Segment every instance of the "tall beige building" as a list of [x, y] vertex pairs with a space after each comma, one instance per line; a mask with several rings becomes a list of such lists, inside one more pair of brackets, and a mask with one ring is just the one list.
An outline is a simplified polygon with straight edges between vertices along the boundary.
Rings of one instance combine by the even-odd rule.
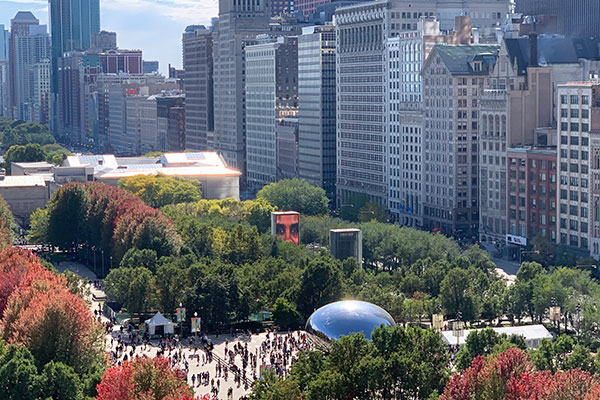
[[437, 45], [433, 49], [422, 70], [424, 107], [423, 165], [424, 228], [431, 230], [437, 230], [460, 237], [470, 237], [477, 234], [479, 217], [478, 142], [478, 101], [484, 89], [487, 85], [489, 72], [495, 63], [498, 52], [498, 45]]

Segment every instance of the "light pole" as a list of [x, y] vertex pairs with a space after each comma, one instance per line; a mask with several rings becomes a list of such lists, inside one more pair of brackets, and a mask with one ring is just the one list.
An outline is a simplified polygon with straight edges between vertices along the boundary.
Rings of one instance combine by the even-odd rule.
[[[178, 317], [180, 324], [180, 335], [181, 339], [183, 337], [182, 324], [183, 323], [182, 319]], [[181, 302], [179, 304], [179, 308], [183, 308], [181, 307], [183, 306]]]
[[[195, 339], [194, 337], [194, 342], [196, 342], [197, 336], [197, 329], [194, 329], [194, 333]], [[194, 317], [197, 318], [198, 313], [196, 312], [194, 312]]]
[[110, 269], [114, 268], [113, 267], [112, 260], [113, 260], [113, 256], [111, 254], [110, 259]]
[[101, 251], [102, 259], [102, 274], [104, 278], [105, 276], [104, 259], [104, 250]]

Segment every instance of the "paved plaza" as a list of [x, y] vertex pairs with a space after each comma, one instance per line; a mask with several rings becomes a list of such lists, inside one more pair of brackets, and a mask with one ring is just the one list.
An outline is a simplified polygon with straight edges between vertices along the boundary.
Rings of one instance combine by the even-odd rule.
[[[309, 344], [305, 333], [301, 331], [282, 333], [266, 332], [250, 335], [244, 334], [195, 337], [172, 341], [161, 340], [143, 341], [138, 335], [129, 333], [125, 327], [110, 323], [109, 319], [100, 313], [102, 303], [94, 299], [105, 298], [105, 292], [89, 284], [91, 308], [104, 325], [108, 326], [105, 338], [106, 351], [111, 355], [111, 362], [115, 364], [137, 357], [153, 357], [160, 355], [170, 359], [174, 368], [181, 370], [187, 377], [188, 384], [194, 388], [195, 396], [211, 395], [210, 399], [229, 400], [245, 399], [249, 392], [253, 381], [259, 378], [262, 369], [271, 368], [280, 374], [285, 374], [293, 362], [297, 352], [308, 348]], [[69, 270], [91, 281], [95, 281], [96, 277], [88, 268], [76, 262], [62, 262], [57, 267], [60, 272]], [[212, 345], [212, 352], [203, 350], [203, 339]]]

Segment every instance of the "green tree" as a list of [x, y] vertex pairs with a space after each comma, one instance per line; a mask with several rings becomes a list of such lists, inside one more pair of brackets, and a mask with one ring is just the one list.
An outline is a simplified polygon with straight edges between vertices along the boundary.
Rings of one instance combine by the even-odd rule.
[[48, 155], [40, 145], [36, 143], [29, 143], [25, 145], [15, 145], [10, 147], [7, 151], [4, 156], [4, 165], [7, 173], [10, 174], [11, 172], [11, 163], [16, 162], [32, 162], [45, 161]]
[[279, 297], [275, 302], [272, 310], [274, 323], [282, 329], [284, 330], [290, 328], [297, 328], [301, 317], [300, 313], [296, 309], [295, 305], [286, 299], [281, 297]]
[[312, 186], [306, 182], [298, 179], [286, 179], [263, 187], [257, 194], [257, 199], [264, 199], [282, 211], [296, 211], [308, 215], [321, 215], [328, 213], [328, 205], [329, 201], [324, 190], [318, 187]]
[[0, 358], [0, 398], [4, 399], [19, 400], [35, 400], [35, 390], [34, 385], [37, 374], [37, 369], [35, 365], [35, 361], [31, 353], [26, 347], [17, 345], [9, 345]]
[[33, 212], [30, 217], [30, 228], [27, 234], [27, 238], [29, 242], [37, 244], [44, 244], [49, 242], [48, 230], [49, 226], [49, 210], [46, 208], [42, 209], [38, 209]]
[[298, 310], [305, 316], [309, 316], [315, 309], [333, 301], [339, 300], [342, 294], [342, 283], [341, 272], [338, 261], [328, 257], [321, 256], [312, 260], [302, 274], [298, 297]]
[[125, 254], [121, 260], [120, 266], [129, 268], [142, 267], [146, 268], [153, 272], [156, 272], [157, 259], [157, 255], [155, 250], [149, 249], [144, 249], [130, 248]]
[[158, 289], [158, 298], [161, 309], [166, 313], [173, 313], [180, 302], [184, 300], [184, 293], [186, 285], [185, 270], [172, 263], [166, 263], [157, 268], [155, 279], [156, 288]]
[[146, 268], [142, 267], [132, 268], [126, 268], [120, 267], [110, 271], [105, 280], [106, 289], [106, 293], [111, 296], [124, 305], [128, 311], [134, 314], [146, 311], [151, 300], [151, 296], [154, 292], [152, 287], [153, 277], [152, 272]]
[[85, 189], [81, 184], [67, 184], [58, 189], [54, 194], [48, 205], [48, 228], [47, 230], [48, 238], [51, 244], [67, 249], [73, 248], [76, 245], [82, 243], [84, 237], [85, 219], [87, 210], [88, 198], [88, 194]]
[[285, 380], [281, 378], [278, 378], [274, 371], [268, 369], [263, 375], [260, 380], [256, 381], [249, 398], [252, 400], [302, 400], [302, 394], [297, 384], [292, 380]]
[[471, 286], [472, 275], [469, 270], [458, 268], [454, 268], [448, 272], [447, 276], [443, 280], [440, 285], [440, 301], [447, 313], [455, 317], [460, 311], [463, 320], [468, 321], [475, 319], [478, 314], [479, 302], [480, 299], [473, 293]]
[[170, 204], [175, 204], [193, 202], [199, 201], [202, 197], [201, 183], [199, 181], [178, 177], [172, 177], [159, 174], [157, 175], [139, 175], [126, 178], [119, 180], [118, 186], [141, 198], [148, 205], [157, 208]]
[[[340, 218], [347, 221], [355, 222], [359, 222], [359, 212], [362, 208], [366, 206], [369, 201], [369, 197], [363, 193], [353, 193], [348, 199], [340, 208]], [[371, 221], [368, 218], [367, 221]]]
[[450, 373], [448, 366], [449, 358], [446, 346], [437, 332], [414, 327], [404, 328], [396, 326], [376, 328], [372, 334], [372, 340], [379, 356], [384, 359], [383, 382], [383, 397], [391, 399], [405, 398], [424, 399], [435, 393], [441, 393]]
[[378, 222], [387, 222], [387, 214], [385, 208], [380, 204], [376, 202], [371, 201], [368, 202], [358, 210], [358, 221], [363, 222], [377, 221]]
[[38, 393], [40, 398], [45, 399], [50, 398], [53, 400], [76, 400], [83, 399], [82, 386], [79, 377], [71, 367], [60, 362], [51, 361], [44, 366], [41, 374], [36, 379], [34, 385]]

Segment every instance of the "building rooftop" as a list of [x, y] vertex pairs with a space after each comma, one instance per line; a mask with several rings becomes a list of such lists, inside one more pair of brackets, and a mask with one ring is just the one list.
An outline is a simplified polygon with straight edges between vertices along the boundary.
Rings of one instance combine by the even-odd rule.
[[[452, 75], [488, 75], [490, 68], [494, 64], [498, 54], [499, 46], [495, 45], [436, 45], [434, 48], [437, 52]], [[474, 63], [480, 63], [481, 67], [479, 71], [474, 69]]]
[[19, 22], [27, 22], [38, 21], [38, 20], [31, 11], [19, 11], [12, 20], [12, 21]]
[[19, 187], [25, 187], [46, 186], [44, 178], [42, 175], [26, 175], [22, 176], [4, 176], [4, 178], [0, 180], [0, 188]]
[[43, 161], [39, 162], [13, 162], [10, 164], [18, 166], [25, 169], [30, 168], [53, 168], [54, 164]]
[[[599, 51], [600, 39], [592, 38], [574, 38], [559, 36], [550, 36], [542, 35], [537, 37], [538, 57], [538, 64], [544, 66], [544, 65], [557, 64], [578, 63], [579, 59], [598, 60], [600, 56]], [[529, 65], [530, 57], [530, 52], [529, 37], [520, 37], [518, 38], [506, 38], [505, 42], [509, 58], [512, 63], [517, 65], [518, 74], [524, 74]]]
[[[525, 326], [505, 327], [496, 327], [490, 328], [499, 334], [514, 335], [523, 336], [526, 341], [546, 339], [552, 339], [552, 336], [548, 330], [542, 325], [529, 325]], [[444, 341], [449, 344], [457, 344], [457, 337], [455, 337], [452, 330], [447, 331], [442, 331], [441, 333]], [[458, 337], [458, 344], [463, 345], [466, 343], [466, 339], [471, 332], [478, 331], [481, 329], [474, 329], [472, 330], [464, 330], [463, 336]]]
[[112, 155], [76, 155], [68, 157], [62, 164], [69, 167], [86, 166], [94, 167], [96, 176], [102, 179], [118, 179], [138, 175], [154, 175], [161, 174], [169, 176], [195, 177], [210, 176], [240, 176], [241, 172], [228, 167], [219, 154], [215, 152], [192, 152], [188, 153], [166, 153], [159, 157], [124, 157], [116, 158]]

